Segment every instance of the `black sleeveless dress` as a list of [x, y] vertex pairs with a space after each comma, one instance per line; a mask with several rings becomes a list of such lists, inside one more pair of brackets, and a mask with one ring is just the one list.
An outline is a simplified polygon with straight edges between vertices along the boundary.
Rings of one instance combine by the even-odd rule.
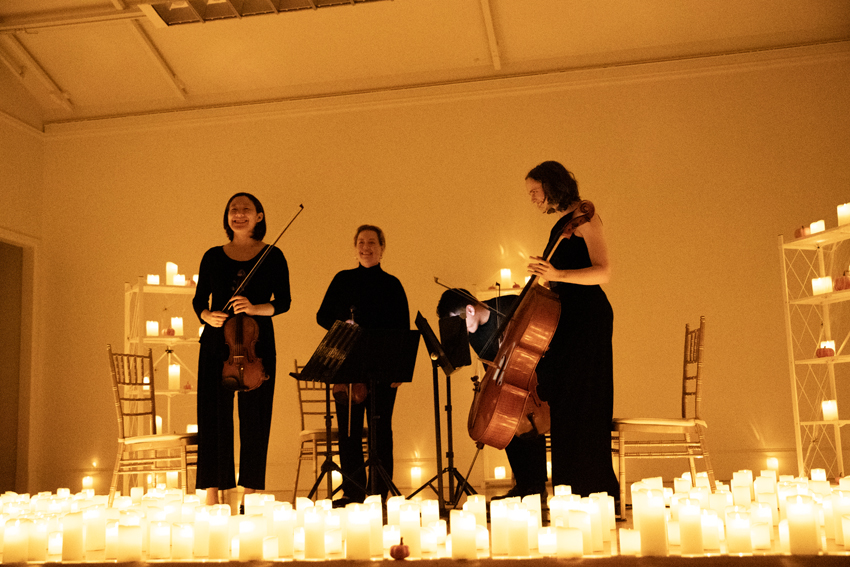
[[[612, 467], [611, 444], [611, 423], [613, 411], [613, 370], [612, 351], [613, 311], [606, 295], [599, 285], [581, 285], [551, 281], [551, 288], [560, 296], [561, 308], [559, 323], [548, 350], [537, 366], [539, 396], [549, 401], [551, 416], [552, 471], [553, 485], [565, 484], [572, 486], [572, 493], [587, 496], [593, 493], [606, 492], [615, 498], [619, 496], [619, 484]], [[578, 269], [592, 266], [585, 240], [575, 234], [558, 245], [550, 261], [556, 269]], [[556, 240], [572, 217], [572, 213], [560, 218], [551, 231], [550, 243]]]

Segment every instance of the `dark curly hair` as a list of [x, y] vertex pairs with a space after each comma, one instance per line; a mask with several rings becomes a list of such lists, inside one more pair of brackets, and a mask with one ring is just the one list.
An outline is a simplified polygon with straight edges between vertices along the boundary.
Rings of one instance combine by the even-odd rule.
[[573, 203], [580, 200], [578, 187], [574, 175], [561, 164], [555, 161], [546, 161], [534, 167], [527, 175], [525, 179], [532, 179], [541, 183], [547, 202], [550, 206], [546, 213], [552, 213], [565, 210]]

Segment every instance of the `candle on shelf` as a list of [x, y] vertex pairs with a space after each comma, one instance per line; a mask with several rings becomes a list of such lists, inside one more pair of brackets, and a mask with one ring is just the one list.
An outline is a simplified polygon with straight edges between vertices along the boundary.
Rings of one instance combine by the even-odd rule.
[[181, 274], [175, 274], [173, 280], [173, 285], [178, 286], [185, 286], [186, 284], [186, 280], [185, 275]]
[[199, 279], [199, 275], [197, 274], [193, 274], [192, 277], [192, 282], [195, 284], [197, 284]]
[[824, 276], [826, 277], [814, 278], [812, 280], [812, 287], [813, 295], [817, 295], [831, 293], [833, 290], [832, 278], [829, 276]]
[[410, 468], [411, 480], [411, 485], [414, 489], [419, 487], [421, 480], [421, 476], [422, 470], [420, 466], [415, 466]]
[[183, 321], [183, 317], [171, 317], [171, 327], [175, 332], [175, 336], [183, 336], [184, 332]]
[[159, 275], [156, 275], [150, 274], [148, 275], [147, 276], [146, 283], [149, 285], [159, 285], [160, 283], [160, 279]]
[[838, 225], [844, 225], [850, 223], [850, 203], [846, 203], [837, 206]]
[[91, 489], [93, 486], [93, 478], [90, 476], [84, 476], [82, 480], [82, 488], [85, 489]]
[[511, 270], [506, 268], [500, 269], [500, 284], [503, 291], [512, 287], [512, 277]]
[[168, 369], [168, 389], [172, 391], [176, 391], [180, 389], [180, 364], [169, 364]]
[[823, 400], [822, 405], [823, 419], [826, 421], [838, 420], [837, 400]]
[[505, 479], [506, 477], [506, 468], [503, 466], [497, 466], [494, 470], [494, 478], [498, 480]]
[[778, 458], [774, 457], [771, 457], [766, 460], [766, 465], [769, 470], [778, 471], [779, 465]]
[[825, 220], [820, 220], [810, 224], [810, 231], [812, 235], [819, 232], [823, 232], [825, 229]]
[[146, 321], [146, 336], [159, 336], [159, 325], [158, 321]]
[[174, 285], [174, 278], [177, 273], [178, 266], [171, 262], [167, 262], [166, 267], [166, 285]]

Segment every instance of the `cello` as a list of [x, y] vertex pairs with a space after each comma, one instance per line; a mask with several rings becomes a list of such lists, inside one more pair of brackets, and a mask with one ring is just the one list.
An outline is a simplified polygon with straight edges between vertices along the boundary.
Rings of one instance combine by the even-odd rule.
[[[227, 389], [234, 391], [251, 391], [261, 386], [268, 378], [262, 363], [262, 359], [256, 355], [256, 345], [259, 339], [259, 325], [253, 317], [244, 313], [238, 313], [227, 320], [224, 326], [224, 335], [228, 350], [228, 357], [224, 363], [222, 371], [222, 385]], [[299, 204], [299, 208], [272, 244], [266, 247], [263, 253], [243, 280], [225, 305], [226, 310], [236, 297], [240, 294], [256, 271], [295, 219], [303, 210], [304, 206]]]
[[[535, 369], [548, 348], [559, 322], [561, 307], [558, 295], [547, 286], [541, 285], [536, 275], [530, 278], [513, 309], [495, 335], [501, 341], [495, 360], [488, 364], [483, 378], [475, 381], [475, 393], [468, 420], [468, 434], [479, 446], [487, 445], [503, 450], [515, 435], [538, 435], [548, 432], [550, 420], [548, 403], [540, 400], [536, 393], [537, 379]], [[562, 240], [570, 237], [578, 227], [591, 219], [595, 210], [591, 201], [581, 201], [561, 233], [549, 243], [543, 255], [548, 261]]]

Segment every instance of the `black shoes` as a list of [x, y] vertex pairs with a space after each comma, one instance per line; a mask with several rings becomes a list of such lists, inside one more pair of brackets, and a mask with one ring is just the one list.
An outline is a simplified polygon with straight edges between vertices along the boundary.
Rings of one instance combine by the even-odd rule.
[[539, 494], [541, 498], [541, 504], [545, 505], [547, 501], [548, 493], [545, 485], [534, 485], [530, 486], [517, 484], [505, 494], [491, 497], [491, 501], [515, 497], [523, 497], [531, 495]]

